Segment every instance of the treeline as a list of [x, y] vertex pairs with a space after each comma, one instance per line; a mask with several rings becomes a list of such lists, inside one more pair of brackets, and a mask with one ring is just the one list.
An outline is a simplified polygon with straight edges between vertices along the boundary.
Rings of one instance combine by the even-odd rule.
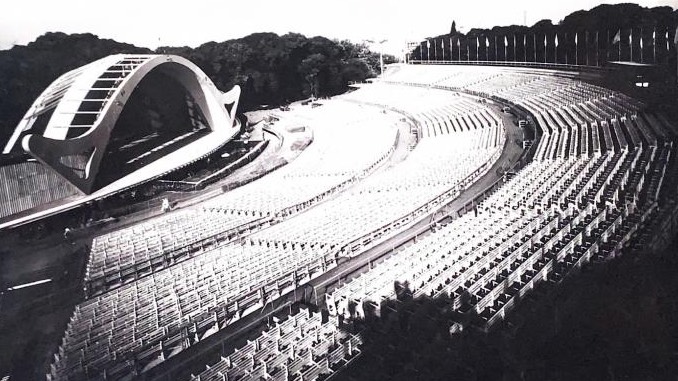
[[[181, 55], [197, 64], [214, 82], [222, 90], [228, 90], [235, 84], [242, 86], [241, 111], [264, 105], [276, 105], [309, 97], [332, 95], [345, 91], [349, 81], [362, 81], [378, 73], [379, 57], [365, 45], [352, 43], [348, 41], [335, 41], [322, 37], [308, 38], [300, 34], [288, 34], [281, 36], [271, 33], [257, 33], [242, 38], [220, 42], [209, 42], [196, 48], [182, 47], [162, 47], [154, 52]], [[15, 46], [8, 50], [0, 51], [0, 146], [6, 142], [20, 119], [38, 96], [52, 81], [65, 72], [111, 54], [124, 53], [142, 54], [154, 53], [152, 50], [97, 37], [91, 34], [80, 34], [48, 33], [25, 46]], [[386, 62], [392, 62], [394, 57], [386, 57]]]
[[410, 55], [411, 60], [495, 61], [552, 63], [603, 66], [612, 61], [628, 61], [656, 64], [675, 64], [675, 52], [674, 37], [678, 19], [678, 11], [668, 7], [645, 8], [635, 4], [599, 5], [591, 10], [574, 12], [555, 25], [549, 20], [542, 20], [530, 27], [516, 25], [495, 27], [491, 29], [472, 29], [465, 34], [457, 31], [453, 23], [450, 33], [426, 39]]
[[[242, 103], [244, 108], [251, 108], [263, 104], [276, 105], [308, 97], [312, 95], [319, 96], [333, 95], [346, 91], [348, 82], [353, 81], [362, 81], [379, 73], [379, 55], [370, 51], [367, 46], [346, 41], [335, 41], [322, 37], [308, 38], [300, 34], [291, 33], [281, 36], [271, 33], [256, 33], [242, 38], [219, 43], [210, 42], [193, 49], [186, 47], [160, 47], [159, 52], [180, 55], [194, 62], [210, 76], [219, 88], [227, 89], [237, 83], [243, 88]], [[387, 57], [387, 62], [394, 62], [393, 57]]]
[[53, 81], [64, 73], [90, 62], [108, 55], [120, 53], [133, 53], [137, 54], [152, 53], [149, 49], [140, 48], [129, 44], [119, 43], [112, 40], [102, 39], [90, 34], [80, 34], [68, 35], [61, 33], [47, 33], [26, 46], [15, 46], [8, 50], [0, 51], [0, 150], [4, 148], [6, 142], [19, 121], [39, 95]]

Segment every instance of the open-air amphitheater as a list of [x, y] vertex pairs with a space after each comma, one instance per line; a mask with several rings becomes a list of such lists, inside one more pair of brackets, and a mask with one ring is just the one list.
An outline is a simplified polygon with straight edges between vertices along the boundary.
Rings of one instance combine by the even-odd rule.
[[[674, 210], [677, 172], [673, 145], [678, 129], [661, 114], [647, 113], [643, 103], [623, 94], [582, 81], [575, 73], [541, 69], [472, 66], [400, 65], [382, 77], [306, 111], [306, 124], [313, 131], [314, 141], [296, 160], [253, 182], [203, 202], [96, 237], [91, 244], [84, 283], [86, 299], [76, 306], [47, 374], [49, 380], [183, 379], [189, 381], [226, 380], [315, 380], [337, 375], [361, 355], [364, 340], [359, 321], [398, 313], [397, 302], [404, 292], [415, 299], [444, 297], [460, 319], [450, 325], [450, 332], [468, 328], [489, 331], [502, 325], [519, 301], [541, 283], [556, 284], [591, 261], [604, 260], [636, 245], [648, 245], [651, 236], [639, 233]], [[524, 145], [517, 119], [524, 120], [537, 132], [532, 145]], [[501, 112], [508, 106], [517, 117]]]

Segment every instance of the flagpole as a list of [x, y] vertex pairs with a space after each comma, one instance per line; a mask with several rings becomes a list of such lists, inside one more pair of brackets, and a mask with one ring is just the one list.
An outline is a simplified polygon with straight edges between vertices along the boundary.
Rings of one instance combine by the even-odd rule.
[[504, 60], [506, 63], [507, 59], [507, 49], [508, 41], [505, 35], [504, 42]]
[[445, 50], [444, 43], [444, 39], [442, 39], [441, 42], [441, 46], [443, 58], [443, 61], [445, 61], [445, 54], [444, 56]]
[[545, 32], [544, 47], [544, 63], [548, 62], [547, 61], [547, 36]]
[[490, 59], [490, 39], [485, 36], [485, 61], [489, 61]]
[[479, 61], [479, 39], [480, 38], [476, 37], [476, 61]]
[[497, 39], [495, 34], [494, 39], [494, 43], [495, 53], [494, 60], [495, 62], [498, 61], [497, 54]]
[[579, 65], [579, 54], [578, 39], [579, 31], [575, 32], [574, 42], [575, 44], [575, 65]]
[[426, 39], [426, 55], [429, 63], [431, 63], [431, 40]]
[[458, 37], [458, 61], [461, 61], [461, 48], [460, 37]]
[[453, 53], [452, 55], [453, 44], [452, 37], [450, 37], [449, 43], [450, 43], [449, 45], [450, 61], [453, 61]]
[[609, 46], [610, 42], [609, 35], [609, 29], [607, 29], [606, 34], [607, 32], [606, 47], [606, 64], [609, 62], [610, 58]]
[[655, 27], [653, 31], [653, 64], [656, 64], [656, 27]]
[[566, 31], [565, 33], [565, 37], [564, 41], [565, 47], [565, 64], [568, 65], [569, 65], [568, 52], [568, 36]]
[[595, 38], [596, 44], [596, 66], [600, 66], [599, 61], [599, 32], [597, 29], [596, 34], [596, 40]]
[[536, 64], [537, 58], [536, 60], [537, 55], [536, 50], [536, 34], [537, 33], [533, 34], [533, 49], [534, 61]]
[[554, 46], [555, 44], [554, 59], [554, 63], [557, 64], [558, 62], [557, 47], [558, 49], [558, 35], [556, 31], [555, 37], [555, 41]]
[[585, 32], [585, 43], [586, 61], [586, 66], [589, 66], [589, 59], [588, 42], [588, 38], [589, 34], [587, 29]]
[[643, 28], [641, 25], [640, 30], [640, 63], [643, 63]]
[[669, 38], [669, 30], [667, 29], [665, 34], [666, 46], [666, 57], [667, 67], [668, 67], [670, 59], [669, 58], [670, 53]]
[[632, 39], [632, 27], [630, 30], [629, 41], [630, 59], [631, 62], [633, 62], [633, 56]]
[[526, 34], [524, 34], [523, 44], [524, 56], [524, 62], [527, 62], [527, 56], [526, 39]]
[[513, 37], [513, 61], [516, 62], [516, 36], [514, 32]]

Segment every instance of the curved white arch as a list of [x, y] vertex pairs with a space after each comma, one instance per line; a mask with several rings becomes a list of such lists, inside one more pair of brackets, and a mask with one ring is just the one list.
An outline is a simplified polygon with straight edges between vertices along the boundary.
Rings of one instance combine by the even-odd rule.
[[[19, 125], [12, 138], [15, 142], [22, 136], [21, 144], [24, 150], [41, 162], [54, 170], [86, 194], [91, 193], [102, 158], [115, 125], [130, 97], [139, 83], [152, 71], [160, 70], [176, 79], [194, 99], [203, 112], [211, 130], [210, 137], [225, 143], [239, 131], [234, 121], [241, 89], [237, 85], [225, 94], [219, 91], [203, 71], [191, 62], [181, 57], [168, 55], [112, 55], [65, 74], [54, 82], [36, 101]], [[54, 110], [42, 134], [31, 134], [31, 129], [38, 118], [49, 110]], [[92, 122], [81, 124], [72, 124], [76, 116]], [[77, 137], [69, 138], [75, 128]], [[14, 141], [10, 140], [7, 150]], [[183, 163], [177, 163], [178, 168]]]

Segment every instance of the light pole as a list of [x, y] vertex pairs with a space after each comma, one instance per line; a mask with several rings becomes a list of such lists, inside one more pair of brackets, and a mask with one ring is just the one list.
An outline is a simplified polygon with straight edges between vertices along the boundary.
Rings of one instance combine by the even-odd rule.
[[388, 39], [385, 39], [378, 42], [376, 42], [373, 40], [364, 40], [372, 44], [378, 44], [379, 48], [380, 68], [381, 75], [383, 75], [384, 70], [383, 53], [383, 43], [388, 41]]

